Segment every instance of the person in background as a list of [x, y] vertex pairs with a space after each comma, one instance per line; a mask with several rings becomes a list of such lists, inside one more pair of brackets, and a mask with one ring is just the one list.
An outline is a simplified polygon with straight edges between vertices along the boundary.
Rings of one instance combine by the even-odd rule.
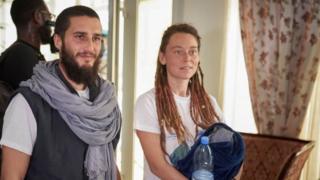
[[200, 49], [200, 37], [196, 29], [192, 26], [188, 24], [175, 24], [167, 28], [163, 35], [158, 55], [155, 79], [155, 87], [139, 97], [136, 102], [134, 114], [134, 127], [141, 144], [147, 163], [144, 173], [144, 179], [152, 180], [165, 179], [185, 180], [187, 178], [177, 170], [173, 165], [187, 155], [191, 147], [203, 131], [215, 123], [220, 122], [224, 122], [223, 114], [214, 97], [209, 95], [206, 91], [203, 85], [203, 74], [200, 65], [199, 53]]
[[50, 23], [53, 18], [53, 16], [50, 12], [47, 6], [43, 0], [13, 0], [11, 7], [10, 13], [13, 21], [16, 27], [17, 33], [17, 40], [1, 54], [0, 59], [0, 80], [5, 82], [13, 88], [14, 90], [18, 88], [20, 82], [26, 80], [31, 77], [33, 67], [40, 61], [46, 60], [40, 51], [40, 44], [47, 44], [50, 42], [51, 34], [51, 30]]
[[[52, 16], [43, 0], [14, 0], [12, 3], [10, 13], [11, 13], [11, 17], [16, 27], [17, 33], [17, 40], [8, 48], [3, 52], [1, 53], [0, 60], [0, 82], [1, 86], [0, 101], [0, 105], [2, 108], [0, 115], [0, 127], [2, 128], [4, 112], [5, 112], [10, 96], [14, 90], [18, 88], [20, 82], [31, 77], [33, 67], [40, 61], [45, 61], [44, 57], [40, 51], [40, 44], [46, 44], [50, 42], [51, 30], [47, 23], [52, 21]], [[0, 138], [2, 134], [0, 130]]]
[[4, 117], [3, 134], [0, 143], [2, 147], [2, 160], [1, 179], [30, 179], [34, 180], [53, 179], [74, 179], [78, 180], [91, 179], [115, 180], [120, 178], [115, 161], [115, 150], [119, 139], [121, 126], [121, 115], [115, 93], [113, 84], [101, 78], [98, 74], [100, 60], [99, 56], [102, 39], [102, 29], [99, 17], [95, 11], [85, 6], [74, 6], [63, 10], [57, 18], [54, 35], [54, 43], [59, 51], [59, 59], [48, 62], [41, 62], [35, 66], [32, 78], [21, 83], [19, 88], [10, 103]]

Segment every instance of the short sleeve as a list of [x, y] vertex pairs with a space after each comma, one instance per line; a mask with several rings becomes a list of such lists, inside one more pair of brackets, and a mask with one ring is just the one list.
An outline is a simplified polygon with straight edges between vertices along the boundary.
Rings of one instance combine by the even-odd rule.
[[225, 119], [222, 111], [215, 98], [216, 97], [210, 96], [212, 105], [213, 105], [215, 111], [220, 119], [218, 120], [221, 122], [225, 123]]
[[29, 155], [31, 155], [35, 143], [37, 131], [36, 121], [32, 111], [30, 107], [25, 98], [21, 94], [17, 94], [12, 100], [9, 105], [5, 113], [3, 125], [2, 137], [0, 143], [0, 144], [17, 150]]
[[160, 129], [157, 116], [156, 108], [154, 91], [149, 91], [138, 98], [135, 105], [134, 116], [134, 129], [138, 130], [143, 131], [160, 134]]

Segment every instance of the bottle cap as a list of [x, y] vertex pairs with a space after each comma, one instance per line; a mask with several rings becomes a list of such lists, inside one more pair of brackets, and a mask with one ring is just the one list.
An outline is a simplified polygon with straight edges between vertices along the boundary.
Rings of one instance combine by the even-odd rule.
[[201, 144], [203, 144], [207, 145], [209, 143], [209, 139], [208, 136], [202, 136], [201, 139]]

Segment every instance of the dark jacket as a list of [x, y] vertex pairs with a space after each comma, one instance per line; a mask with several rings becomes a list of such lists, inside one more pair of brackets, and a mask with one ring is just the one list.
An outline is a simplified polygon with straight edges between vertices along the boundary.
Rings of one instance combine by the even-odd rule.
[[211, 151], [213, 155], [213, 160], [214, 168], [213, 170], [214, 180], [231, 180], [236, 176], [240, 169], [245, 157], [245, 145], [243, 140], [240, 134], [229, 127], [223, 123], [215, 123], [203, 133], [191, 148], [189, 152], [186, 157], [179, 161], [175, 165], [176, 169], [180, 171], [183, 175], [191, 179], [192, 173], [194, 169], [193, 164], [193, 158], [195, 150], [199, 146], [201, 137], [204, 136], [209, 136], [209, 144]]

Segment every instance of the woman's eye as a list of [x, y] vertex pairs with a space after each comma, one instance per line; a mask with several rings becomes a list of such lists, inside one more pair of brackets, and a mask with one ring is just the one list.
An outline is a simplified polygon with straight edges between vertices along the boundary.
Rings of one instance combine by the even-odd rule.
[[181, 50], [177, 50], [176, 49], [175, 54], [179, 55], [183, 52]]
[[190, 53], [190, 55], [197, 55], [198, 53], [198, 51], [196, 50], [191, 50]]

